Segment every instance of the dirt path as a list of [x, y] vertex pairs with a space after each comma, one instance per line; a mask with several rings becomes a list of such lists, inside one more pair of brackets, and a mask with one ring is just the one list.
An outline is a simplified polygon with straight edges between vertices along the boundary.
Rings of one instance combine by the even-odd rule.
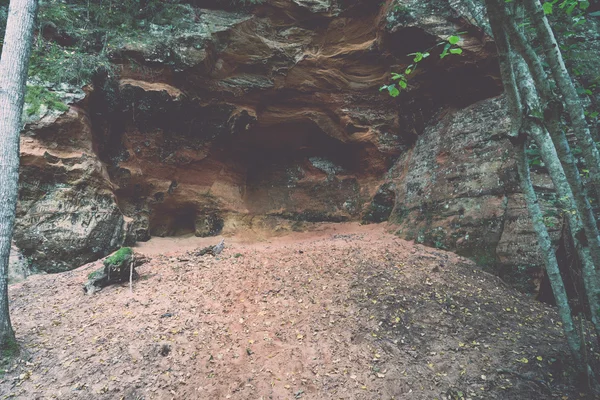
[[[34, 276], [10, 287], [13, 323], [26, 353], [0, 380], [0, 399], [445, 399], [477, 398], [494, 399], [575, 398], [577, 392], [560, 374], [567, 357], [556, 313], [550, 308], [530, 300], [455, 255], [403, 241], [385, 232], [382, 226], [328, 225], [320, 231], [260, 242], [227, 238], [225, 251], [218, 258], [192, 256], [193, 249], [218, 242], [214, 239], [154, 240], [136, 249], [154, 258], [138, 270], [143, 278], [135, 283], [133, 296], [126, 285], [106, 288], [91, 297], [83, 294], [82, 285], [89, 273], [100, 267], [100, 261], [64, 274]], [[497, 372], [503, 367], [513, 373]]]

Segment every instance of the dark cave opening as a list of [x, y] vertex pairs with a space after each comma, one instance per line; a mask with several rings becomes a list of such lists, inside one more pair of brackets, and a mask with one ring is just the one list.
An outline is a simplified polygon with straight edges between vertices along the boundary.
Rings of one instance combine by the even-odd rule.
[[309, 120], [279, 123], [264, 127], [259, 126], [238, 139], [232, 146], [230, 156], [245, 167], [245, 203], [251, 213], [284, 215], [294, 218], [298, 215], [307, 215], [317, 211], [316, 219], [330, 220], [333, 214], [342, 210], [345, 204], [358, 204], [360, 191], [358, 181], [359, 177], [373, 176], [387, 166], [386, 162], [381, 160], [381, 155], [370, 154], [365, 148], [370, 144], [351, 142], [344, 137], [336, 138], [330, 136], [315, 123]]
[[196, 233], [196, 222], [197, 212], [194, 205], [182, 205], [172, 204], [167, 206], [160, 204], [152, 209], [150, 216], [149, 227], [150, 235], [155, 236], [164, 237], [169, 236], [173, 237], [189, 235]]
[[[371, 159], [369, 154], [364, 147], [369, 147], [369, 143], [355, 143], [343, 138], [335, 138], [327, 134], [315, 123], [311, 121], [300, 121], [296, 122], [285, 122], [266, 127], [259, 127], [246, 134], [234, 143], [231, 150], [232, 157], [247, 166], [247, 182], [254, 182], [263, 180], [287, 168], [297, 165], [304, 165], [316, 172], [320, 170], [324, 175], [351, 174], [357, 175], [370, 174], [373, 168], [377, 168], [378, 164], [377, 160]], [[319, 164], [318, 160], [324, 161]]]

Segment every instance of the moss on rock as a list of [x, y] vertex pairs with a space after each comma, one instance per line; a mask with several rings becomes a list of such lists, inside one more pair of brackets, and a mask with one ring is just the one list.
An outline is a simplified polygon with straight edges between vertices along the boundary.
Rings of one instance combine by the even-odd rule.
[[129, 247], [122, 247], [112, 255], [108, 257], [104, 260], [104, 264], [106, 267], [113, 266], [118, 266], [130, 260], [133, 254], [133, 250]]

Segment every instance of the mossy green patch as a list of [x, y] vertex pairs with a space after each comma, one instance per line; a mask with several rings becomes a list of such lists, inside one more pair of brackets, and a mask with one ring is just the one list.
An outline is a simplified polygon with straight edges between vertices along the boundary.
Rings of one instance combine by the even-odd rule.
[[27, 105], [26, 111], [27, 115], [31, 116], [39, 113], [42, 105], [45, 105], [48, 109], [63, 112], [67, 111], [70, 108], [60, 100], [59, 96], [55, 93], [50, 91], [46, 88], [41, 86], [29, 86], [28, 84], [25, 96], [25, 101]]
[[133, 254], [133, 250], [129, 247], [122, 247], [115, 253], [104, 260], [104, 266], [115, 266], [123, 264], [126, 261], [131, 258]]
[[104, 273], [104, 268], [101, 268], [101, 269], [94, 271], [89, 274], [88, 275], [88, 280], [92, 280], [97, 278], [103, 275]]

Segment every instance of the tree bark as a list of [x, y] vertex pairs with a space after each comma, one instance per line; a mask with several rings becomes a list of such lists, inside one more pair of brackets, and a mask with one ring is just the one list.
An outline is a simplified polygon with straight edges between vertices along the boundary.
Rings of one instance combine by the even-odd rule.
[[512, 63], [511, 49], [506, 33], [503, 28], [504, 14], [498, 0], [486, 0], [491, 29], [497, 46], [500, 64], [500, 69], [513, 125], [511, 132], [515, 159], [517, 164], [520, 184], [538, 241], [545, 268], [549, 278], [556, 301], [563, 328], [569, 347], [578, 367], [583, 371], [587, 369], [582, 363], [581, 348], [577, 332], [573, 323], [570, 306], [553, 247], [546, 227], [543, 221], [543, 216], [531, 180], [527, 156], [525, 152], [526, 137], [529, 130], [529, 125], [523, 115], [523, 109], [521, 103], [521, 95], [516, 83], [515, 74]]
[[18, 190], [19, 152], [19, 139], [21, 128], [21, 120], [34, 25], [38, 5], [37, 0], [11, 0], [9, 7], [8, 17], [2, 53], [0, 57], [0, 349], [15, 340], [9, 314], [7, 277], [9, 256], [14, 225]]
[[539, 0], [524, 0], [524, 6], [529, 15], [530, 19], [543, 48], [553, 77], [561, 94], [564, 98], [565, 108], [570, 116], [572, 127], [582, 151], [583, 156], [590, 173], [590, 177], [593, 184], [597, 202], [600, 204], [600, 154], [592, 137], [584, 112], [584, 108], [571, 78], [567, 70], [559, 47]]
[[[548, 171], [570, 226], [573, 241], [581, 262], [585, 292], [589, 304], [591, 319], [597, 333], [600, 333], [600, 322], [597, 309], [599, 309], [597, 275], [595, 268], [593, 243], [589, 243], [581, 234], [585, 231], [580, 218], [581, 213], [572, 191], [555, 146], [558, 136], [554, 142], [540, 119], [529, 117], [529, 135], [537, 144], [546, 167]], [[531, 76], [525, 61], [516, 55], [512, 60], [517, 79], [523, 104], [527, 105], [526, 109], [540, 111], [540, 102]], [[572, 157], [566, 137], [562, 145], [562, 159]], [[547, 118], [552, 124], [557, 122], [557, 116]], [[591, 214], [591, 208], [586, 211]], [[598, 251], [594, 254], [598, 257]]]
[[553, 291], [557, 306], [559, 315], [563, 324], [563, 329], [571, 352], [577, 364], [583, 372], [586, 370], [583, 361], [578, 334], [576, 330], [573, 322], [566, 292], [552, 243], [543, 220], [543, 216], [531, 181], [527, 156], [525, 152], [525, 143], [515, 146], [516, 158], [521, 187], [538, 241], [538, 242], [549, 280]]
[[[572, 191], [574, 204], [567, 208], [566, 212], [571, 213], [576, 210], [582, 224], [571, 224], [571, 229], [575, 243], [581, 250], [579, 254], [582, 261], [582, 268], [586, 293], [590, 307], [590, 315], [596, 331], [600, 336], [600, 287], [596, 267], [600, 265], [600, 236], [593, 211], [585, 192], [577, 165], [562, 127], [562, 123], [560, 119], [560, 110], [550, 88], [548, 78], [542, 66], [541, 61], [523, 34], [517, 30], [514, 22], [505, 20], [504, 25], [513, 45], [523, 57], [528, 66], [531, 75], [546, 107], [543, 114], [544, 123], [549, 132], [568, 183]], [[556, 189], [560, 189], [556, 177], [551, 175]], [[586, 261], [586, 257], [591, 257], [591, 262]]]

